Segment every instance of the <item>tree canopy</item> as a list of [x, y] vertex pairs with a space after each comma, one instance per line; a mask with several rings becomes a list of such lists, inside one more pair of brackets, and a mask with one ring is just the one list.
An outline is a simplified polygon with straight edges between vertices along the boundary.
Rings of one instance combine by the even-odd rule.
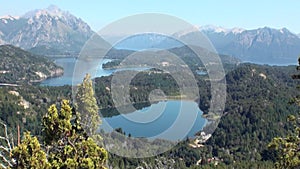
[[[285, 137], [275, 137], [268, 146], [270, 148], [276, 150], [277, 156], [276, 167], [279, 168], [289, 169], [290, 168], [296, 168], [300, 166], [300, 118], [299, 116], [289, 115], [287, 120], [292, 123], [293, 127], [293, 130]], [[299, 106], [300, 104], [300, 96], [298, 95], [291, 100], [291, 103], [295, 104]], [[293, 79], [300, 79], [300, 74], [297, 74], [292, 76]], [[299, 72], [300, 68], [300, 58], [299, 56], [298, 63], [299, 61], [299, 66], [296, 67]]]
[[82, 83], [78, 86], [76, 96], [76, 108], [79, 113], [80, 113], [81, 121], [82, 126], [87, 133], [87, 134], [91, 135], [95, 135], [98, 128], [101, 123], [101, 120], [99, 116], [99, 107], [98, 107], [93, 88], [93, 84], [91, 78], [92, 77], [88, 74], [87, 73]]
[[105, 168], [107, 157], [108, 159], [108, 154], [105, 149], [97, 145], [95, 141], [85, 133], [85, 132], [81, 127], [78, 117], [71, 107], [69, 101], [63, 100], [60, 105], [60, 110], [59, 112], [56, 105], [51, 105], [43, 119], [43, 143], [41, 146], [36, 136], [32, 137], [29, 132], [26, 132], [21, 144], [13, 149], [12, 154], [16, 161], [14, 168], [85, 168], [90, 169], [97, 168]]

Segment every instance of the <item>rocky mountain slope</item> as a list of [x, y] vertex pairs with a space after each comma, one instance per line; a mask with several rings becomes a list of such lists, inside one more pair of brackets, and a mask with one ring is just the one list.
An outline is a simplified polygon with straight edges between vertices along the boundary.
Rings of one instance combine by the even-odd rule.
[[[207, 26], [198, 27], [198, 30], [202, 32], [211, 42], [219, 54], [233, 56], [243, 61], [247, 61], [256, 63], [271, 64], [282, 64], [295, 63], [295, 62], [300, 54], [300, 37], [285, 28], [279, 29], [275, 29], [267, 27], [250, 30], [248, 30], [241, 28], [237, 28], [227, 29], [222, 27], [209, 25]], [[174, 36], [178, 40], [162, 35], [152, 33], [141, 34], [132, 36], [122, 41], [116, 45], [116, 48], [123, 49], [140, 50], [152, 48], [155, 49], [168, 49], [185, 45], [180, 41], [193, 41], [196, 32], [186, 31], [175, 33]]]
[[[85, 43], [94, 33], [91, 29], [88, 24], [68, 12], [62, 10], [55, 6], [50, 6], [47, 8], [34, 10], [27, 13], [20, 17], [6, 16], [0, 18], [0, 44], [11, 44], [38, 54], [49, 55], [76, 55], [81, 51], [82, 47]], [[273, 64], [280, 64], [295, 63], [300, 53], [300, 36], [291, 32], [287, 28], [275, 29], [267, 27], [250, 30], [239, 28], [226, 29], [222, 27], [209, 25], [198, 27], [209, 39], [219, 53], [236, 57], [243, 61], [248, 61], [256, 63]], [[148, 33], [141, 36], [137, 35], [128, 38], [116, 45], [115, 47], [121, 49], [139, 50], [148, 48], [163, 49], [169, 49], [183, 45], [180, 41], [155, 34]], [[175, 35], [179, 39], [187, 39], [193, 37], [193, 32], [185, 31], [183, 33], [179, 33]]]
[[28, 49], [35, 53], [41, 54], [52, 55], [73, 55], [78, 54], [84, 44], [90, 37], [94, 33], [88, 25], [83, 21], [81, 19], [74, 16], [68, 12], [62, 10], [55, 6], [49, 6], [48, 8], [31, 11], [20, 17], [7, 16], [0, 18], [0, 44], [11, 44], [20, 47], [24, 49]]
[[[234, 56], [244, 61], [248, 61], [258, 63], [284, 64], [289, 63], [295, 63], [300, 53], [300, 38], [295, 34], [291, 32], [285, 28], [279, 29], [275, 29], [267, 27], [250, 30], [247, 30], [239, 28], [229, 29], [225, 29], [220, 27], [207, 26], [198, 28], [210, 39], [212, 43], [215, 47], [218, 52], [224, 54]], [[188, 34], [184, 36], [189, 36]]]

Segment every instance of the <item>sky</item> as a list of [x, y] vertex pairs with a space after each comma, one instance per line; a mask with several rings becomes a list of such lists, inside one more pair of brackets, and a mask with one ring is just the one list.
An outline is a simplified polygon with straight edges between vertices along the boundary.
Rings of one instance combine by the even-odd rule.
[[85, 21], [91, 26], [93, 30], [97, 31], [106, 25], [112, 22], [127, 16], [144, 13], [162, 13], [178, 17], [194, 25], [212, 25], [221, 26], [227, 28], [239, 27], [247, 29], [254, 29], [265, 26], [279, 29], [284, 27], [295, 33], [300, 33], [300, 0], [287, 0], [283, 1], [279, 0], [251, 0], [246, 1], [238, 0], [170, 0], [90, 0], [83, 1], [69, 0], [0, 0], [0, 16], [7, 15], [20, 16], [29, 11], [35, 9], [40, 9], [48, 7], [50, 5], [55, 5], [64, 10], [66, 10]]

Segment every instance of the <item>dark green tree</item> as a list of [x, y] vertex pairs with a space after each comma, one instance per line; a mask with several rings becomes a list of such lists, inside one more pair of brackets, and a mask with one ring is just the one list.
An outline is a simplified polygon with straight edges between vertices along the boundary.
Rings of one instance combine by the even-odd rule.
[[[274, 149], [275, 149], [278, 155], [278, 160], [277, 158], [276, 166], [277, 168], [288, 169], [296, 168], [300, 167], [300, 120], [299, 116], [289, 115], [287, 120], [292, 123], [293, 127], [293, 130], [285, 137], [275, 137], [268, 146], [269, 148]], [[299, 95], [295, 97], [294, 97], [291, 102], [299, 106], [300, 106], [300, 97]], [[300, 79], [300, 74], [297, 74], [292, 76], [293, 79]], [[298, 59], [299, 65], [297, 68], [298, 72], [300, 69], [300, 58]]]

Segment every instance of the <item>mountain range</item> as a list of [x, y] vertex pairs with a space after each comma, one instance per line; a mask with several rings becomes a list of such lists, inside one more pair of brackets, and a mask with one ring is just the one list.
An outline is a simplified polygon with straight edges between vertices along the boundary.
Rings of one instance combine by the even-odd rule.
[[[81, 50], [86, 41], [95, 33], [88, 24], [81, 19], [52, 5], [47, 8], [34, 10], [27, 13], [20, 17], [6, 16], [0, 18], [0, 44], [11, 44], [30, 51], [37, 54], [50, 55], [77, 55]], [[266, 64], [282, 64], [295, 63], [300, 53], [300, 35], [290, 32], [287, 28], [275, 29], [267, 27], [249, 30], [238, 28], [227, 29], [222, 27], [209, 25], [207, 26], [199, 26], [197, 29], [207, 36], [215, 48], [218, 53], [233, 56], [243, 61]], [[147, 33], [142, 35], [134, 35], [126, 39], [115, 46], [116, 48], [123, 49], [138, 50], [150, 48], [167, 49], [177, 47], [184, 44], [180, 42], [160, 35]], [[193, 38], [193, 32], [176, 33], [177, 39]]]
[[27, 13], [20, 17], [6, 16], [0, 18], [0, 44], [11, 44], [31, 51], [38, 54], [55, 55], [67, 54], [69, 55], [78, 54], [81, 48], [94, 32], [91, 30], [90, 26], [80, 19], [74, 16], [68, 12], [62, 10], [55, 6], [52, 5], [45, 9], [34, 10]]
[[267, 27], [250, 30], [246, 30], [241, 28], [227, 29], [222, 28], [218, 27], [200, 27], [200, 29], [210, 40], [218, 52], [224, 54], [233, 56], [238, 58], [244, 61], [248, 61], [258, 63], [278, 64], [295, 63], [295, 62], [300, 54], [300, 40], [299, 36], [291, 32], [285, 28], [279, 29], [275, 29]]
[[[207, 37], [218, 53], [235, 57], [242, 61], [263, 64], [287, 64], [296, 63], [297, 59], [300, 54], [300, 40], [299, 36], [290, 32], [287, 28], [275, 29], [267, 27], [250, 30], [248, 30], [241, 28], [237, 28], [227, 29], [222, 27], [212, 26], [207, 26], [197, 27], [197, 29]], [[185, 45], [180, 41], [192, 41], [198, 32], [192, 31], [185, 31], [187, 32], [173, 34], [173, 37], [168, 37], [164, 35], [154, 34], [149, 34], [151, 33], [135, 35], [125, 39], [116, 45], [117, 48], [122, 49], [141, 50], [149, 48], [158, 49], [168, 49]]]

